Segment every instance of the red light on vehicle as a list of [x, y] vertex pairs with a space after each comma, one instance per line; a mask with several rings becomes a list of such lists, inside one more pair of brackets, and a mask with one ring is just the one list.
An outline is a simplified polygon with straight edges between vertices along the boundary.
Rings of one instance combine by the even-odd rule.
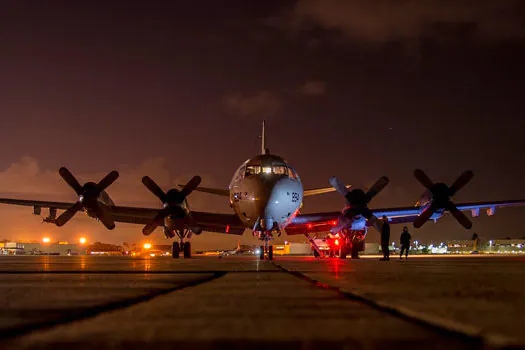
[[331, 222], [332, 226], [335, 226], [337, 223], [337, 221], [335, 220]]
[[227, 225], [226, 228], [226, 233], [229, 233], [230, 231], [230, 225]]
[[309, 230], [310, 229], [312, 228], [312, 224], [308, 224], [307, 226]]
[[336, 247], [337, 246], [339, 245], [339, 241], [337, 238], [334, 243], [335, 243]]

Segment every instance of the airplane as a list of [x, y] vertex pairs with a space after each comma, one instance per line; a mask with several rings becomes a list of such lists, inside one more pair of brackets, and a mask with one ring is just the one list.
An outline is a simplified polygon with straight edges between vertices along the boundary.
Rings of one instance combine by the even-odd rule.
[[[525, 205], [525, 200], [453, 204], [449, 199], [473, 177], [472, 172], [466, 172], [450, 187], [441, 183], [434, 184], [421, 170], [416, 170], [415, 176], [426, 188], [426, 201], [421, 205], [413, 207], [378, 209], [368, 209], [368, 203], [390, 182], [384, 175], [366, 192], [362, 189], [353, 189], [334, 177], [329, 180], [331, 187], [304, 190], [300, 177], [294, 167], [282, 158], [269, 152], [266, 146], [265, 122], [262, 123], [261, 153], [243, 162], [235, 172], [228, 189], [200, 187], [201, 178], [195, 175], [188, 183], [164, 192], [149, 176], [143, 176], [142, 182], [162, 203], [162, 208], [150, 208], [119, 206], [112, 201], [106, 190], [119, 176], [118, 171], [112, 171], [98, 183], [90, 182], [81, 185], [67, 168], [61, 167], [58, 173], [79, 197], [76, 203], [4, 198], [0, 198], [0, 203], [28, 206], [33, 206], [35, 215], [40, 215], [42, 208], [49, 208], [49, 215], [43, 221], [62, 226], [72, 219], [77, 212], [82, 211], [101, 222], [108, 230], [115, 229], [115, 222], [144, 225], [142, 232], [146, 236], [152, 234], [159, 226], [163, 228], [166, 238], [179, 237], [179, 242], [172, 243], [172, 256], [177, 259], [182, 251], [185, 258], [191, 257], [191, 244], [187, 240], [194, 234], [200, 234], [205, 231], [227, 234], [242, 235], [246, 229], [251, 229], [254, 235], [263, 242], [259, 250], [259, 259], [273, 259], [273, 246], [269, 243], [284, 231], [289, 235], [302, 234], [308, 237], [308, 233], [328, 231], [345, 234], [345, 239], [348, 243], [358, 235], [364, 238], [368, 226], [381, 227], [380, 217], [386, 216], [391, 223], [414, 222], [415, 227], [420, 227], [429, 219], [438, 220], [445, 212], [449, 212], [467, 229], [473, 224], [460, 211], [471, 210], [474, 217], [479, 215], [479, 209], [487, 209], [488, 215], [493, 215], [497, 207]], [[299, 214], [304, 197], [317, 195], [336, 191], [345, 197], [347, 204], [341, 212]], [[187, 198], [194, 190], [228, 198], [234, 214], [211, 213], [190, 210]], [[66, 210], [57, 218], [57, 210]], [[345, 257], [346, 249], [342, 249], [341, 257]]]

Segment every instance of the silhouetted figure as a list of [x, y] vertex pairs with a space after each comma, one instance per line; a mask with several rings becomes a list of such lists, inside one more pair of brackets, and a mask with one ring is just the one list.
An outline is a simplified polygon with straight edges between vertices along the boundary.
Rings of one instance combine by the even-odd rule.
[[390, 226], [388, 222], [388, 218], [385, 216], [383, 216], [383, 222], [381, 228], [381, 247], [383, 254], [383, 258], [379, 259], [382, 261], [388, 261], [390, 253], [389, 249], [390, 233]]
[[409, 234], [408, 229], [405, 225], [401, 234], [400, 238], [401, 250], [400, 254], [400, 258], [401, 260], [404, 252], [405, 252], [405, 257], [407, 260], [408, 256], [411, 238], [410, 232]]

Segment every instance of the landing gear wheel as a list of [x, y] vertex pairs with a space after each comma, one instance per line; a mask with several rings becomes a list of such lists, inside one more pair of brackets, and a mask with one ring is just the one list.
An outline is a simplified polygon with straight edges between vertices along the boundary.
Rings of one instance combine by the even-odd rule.
[[346, 259], [347, 254], [348, 250], [348, 247], [345, 245], [343, 245], [340, 250], [339, 257], [341, 259]]
[[176, 242], [175, 241], [172, 245], [172, 257], [175, 259], [179, 258], [180, 251], [180, 247], [178, 243]]
[[273, 260], [273, 247], [271, 244], [268, 248], [268, 260]]
[[259, 249], [260, 250], [259, 253], [259, 258], [260, 260], [264, 260], [264, 246], [260, 246]]
[[357, 244], [352, 244], [351, 249], [351, 255], [352, 259], [359, 259], [359, 255], [358, 254], [359, 250]]
[[183, 250], [184, 258], [191, 258], [191, 243], [189, 242], [185, 242], [183, 245]]

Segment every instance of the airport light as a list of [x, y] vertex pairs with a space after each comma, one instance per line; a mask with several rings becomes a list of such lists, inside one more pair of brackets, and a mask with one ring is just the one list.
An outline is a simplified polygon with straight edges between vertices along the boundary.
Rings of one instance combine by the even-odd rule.
[[51, 239], [48, 237], [43, 237], [42, 242], [46, 244], [49, 243], [50, 243]]
[[263, 173], [268, 174], [270, 174], [272, 172], [272, 168], [270, 167], [263, 167]]
[[79, 242], [82, 246], [83, 245], [86, 244], [87, 240], [85, 237], [80, 237]]
[[151, 243], [144, 243], [143, 246], [143, 248], [147, 250], [151, 249], [152, 245]]

